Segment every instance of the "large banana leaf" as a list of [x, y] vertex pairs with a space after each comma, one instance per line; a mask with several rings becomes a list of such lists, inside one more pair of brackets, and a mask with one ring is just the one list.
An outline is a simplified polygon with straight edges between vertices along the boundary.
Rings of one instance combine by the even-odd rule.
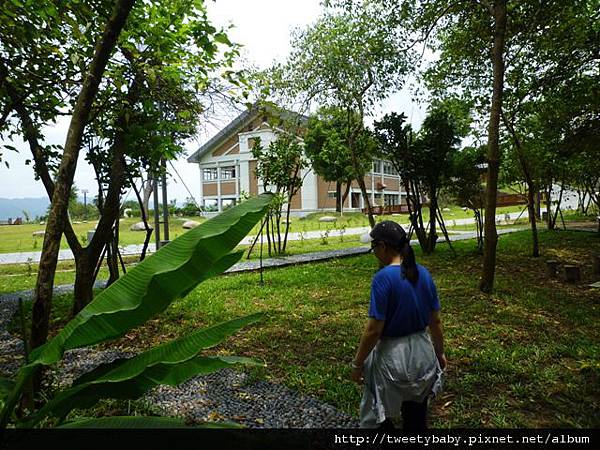
[[249, 358], [233, 357], [197, 357], [181, 363], [171, 364], [158, 364], [150, 367], [134, 377], [121, 381], [96, 381], [78, 385], [62, 391], [44, 406], [25, 426], [32, 427], [45, 417], [52, 416], [62, 419], [74, 408], [86, 409], [91, 407], [103, 398], [109, 398], [125, 400], [139, 398], [152, 388], [159, 385], [166, 385], [175, 386], [194, 376], [211, 373], [235, 364], [258, 364]]
[[155, 417], [133, 416], [111, 416], [113, 417], [92, 418], [84, 419], [66, 423], [56, 428], [119, 428], [123, 429], [128, 428], [186, 428], [187, 426], [183, 419], [171, 417]]
[[[118, 416], [84, 419], [63, 424], [56, 428], [108, 428], [112, 429], [117, 428], [121, 429], [130, 428], [138, 429], [143, 428], [190, 428], [185, 423], [183, 419], [171, 417]], [[193, 425], [196, 428], [216, 428], [220, 429], [225, 428], [242, 428], [239, 424], [228, 422], [220, 423], [202, 423]]]
[[32, 351], [31, 358], [33, 364], [49, 365], [58, 361], [65, 350], [90, 345], [121, 336], [130, 329], [142, 324], [155, 315], [161, 312], [175, 299], [184, 296], [202, 281], [227, 269], [241, 258], [241, 253], [230, 255], [231, 250], [241, 241], [265, 213], [272, 198], [271, 194], [262, 194], [228, 210], [182, 235], [139, 264], [101, 293], [88, 305], [53, 339], [46, 344]]
[[161, 363], [172, 364], [183, 362], [196, 356], [200, 350], [213, 347], [245, 326], [255, 323], [263, 318], [264, 314], [258, 313], [244, 317], [220, 323], [211, 327], [196, 331], [188, 335], [153, 348], [131, 358], [121, 359], [100, 366], [75, 380], [74, 385], [98, 381], [122, 381], [134, 377], [150, 366]]
[[139, 397], [156, 385], [164, 384], [174, 386], [196, 375], [210, 373], [233, 364], [257, 364], [248, 358], [226, 357], [213, 358], [196, 356], [200, 350], [214, 346], [243, 327], [261, 319], [264, 314], [255, 314], [246, 317], [225, 322], [193, 333], [154, 348], [128, 359], [121, 359], [102, 365], [78, 378], [71, 388], [61, 392], [44, 406], [27, 425], [32, 427], [44, 417], [50, 415], [61, 418], [74, 408], [89, 408], [102, 398], [133, 399]]
[[116, 282], [102, 292], [73, 319], [65, 327], [59, 334], [46, 344], [33, 350], [30, 356], [31, 363], [21, 368], [16, 379], [15, 387], [7, 398], [0, 416], [0, 428], [5, 427], [26, 383], [40, 365], [50, 365], [61, 359], [65, 350], [94, 344], [118, 337], [164, 310], [175, 299], [184, 296], [202, 281], [227, 269], [241, 258], [242, 252], [230, 253], [267, 211], [272, 198], [272, 194], [262, 194], [230, 209], [184, 234], [162, 248], [129, 271]]

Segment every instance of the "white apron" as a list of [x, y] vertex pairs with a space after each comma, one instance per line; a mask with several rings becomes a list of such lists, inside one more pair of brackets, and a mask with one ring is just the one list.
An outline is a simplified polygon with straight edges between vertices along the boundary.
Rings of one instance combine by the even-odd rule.
[[397, 338], [382, 338], [365, 361], [363, 369], [364, 383], [364, 389], [360, 407], [360, 428], [372, 428], [376, 427], [387, 418], [392, 419], [401, 417], [401, 407], [403, 401], [423, 402], [429, 395], [437, 395], [442, 390], [442, 371], [440, 367], [428, 331], [424, 330], [410, 335]]

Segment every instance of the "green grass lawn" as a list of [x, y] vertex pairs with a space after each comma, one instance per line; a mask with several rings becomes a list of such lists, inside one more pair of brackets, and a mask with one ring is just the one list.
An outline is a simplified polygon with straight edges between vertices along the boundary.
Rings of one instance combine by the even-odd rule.
[[[292, 217], [290, 221], [290, 232], [303, 232], [317, 230], [325, 231], [329, 230], [361, 227], [365, 227], [369, 225], [367, 216], [357, 212], [345, 212], [340, 215], [333, 212], [323, 212], [308, 215], [304, 218]], [[45, 225], [29, 223], [21, 225], [7, 226], [0, 226], [0, 253], [25, 252], [41, 251], [44, 237], [33, 237], [33, 233], [37, 231], [44, 231]], [[142, 220], [139, 218], [120, 219], [119, 245], [124, 246], [132, 244], [143, 244], [146, 232], [129, 231], [131, 225]], [[86, 223], [81, 222], [73, 223], [73, 228], [83, 246], [87, 245], [87, 232], [94, 229], [97, 221], [90, 221]], [[472, 217], [472, 211], [463, 211], [459, 206], [451, 206], [449, 211], [444, 212], [444, 217], [447, 222], [454, 220]], [[170, 238], [173, 239], [186, 232], [182, 227], [187, 218], [178, 218], [172, 217], [170, 221]], [[403, 223], [408, 223], [408, 215], [398, 216], [376, 216], [376, 220], [393, 220]], [[519, 211], [521, 206], [498, 208], [498, 214], [509, 212]], [[336, 216], [337, 220], [333, 223], [318, 222], [318, 219], [324, 216]], [[250, 234], [257, 234], [260, 230], [260, 225], [256, 225]], [[61, 242], [61, 248], [67, 249], [68, 245], [64, 237]], [[199, 217], [194, 217], [190, 219], [201, 223], [206, 219]], [[424, 209], [424, 218], [428, 219], [428, 210]], [[151, 242], [155, 242], [153, 236]]]
[[[431, 426], [439, 427], [600, 427], [600, 292], [585, 287], [595, 278], [591, 273], [592, 255], [600, 252], [600, 241], [596, 234], [579, 232], [555, 232], [542, 231], [540, 235], [542, 258], [530, 258], [530, 232], [522, 232], [501, 236], [499, 240], [495, 292], [490, 296], [480, 293], [477, 287], [482, 259], [475, 253], [473, 241], [456, 242], [457, 259], [441, 244], [433, 255], [425, 257], [417, 250], [418, 261], [429, 268], [436, 281], [442, 303], [447, 353], [449, 364], [445, 390], [432, 407]], [[367, 313], [370, 281], [377, 268], [374, 256], [364, 256], [265, 271], [265, 286], [260, 286], [258, 273], [250, 273], [217, 277], [203, 283], [185, 298], [176, 302], [162, 315], [105, 347], [114, 346], [124, 349], [141, 349], [187, 333], [200, 327], [258, 311], [267, 312], [266, 321], [241, 332], [212, 351], [219, 353], [250, 356], [266, 362], [267, 368], [252, 370], [253, 377], [274, 381], [318, 398], [356, 416], [360, 399], [360, 388], [349, 381], [349, 364], [354, 354]], [[544, 261], [551, 258], [583, 265], [583, 282], [576, 286], [546, 278]], [[55, 298], [51, 332], [56, 333], [66, 320], [73, 300], [69, 295]]]
[[[35, 288], [38, 264], [34, 263], [27, 263], [23, 264], [0, 264], [0, 294]], [[285, 255], [292, 255], [361, 246], [359, 235], [347, 236], [327, 236], [323, 233], [322, 237], [315, 239], [307, 239], [295, 241], [288, 241]], [[74, 283], [75, 277], [75, 266], [74, 261], [59, 261], [55, 277], [55, 285], [70, 284]], [[124, 261], [127, 268], [139, 261], [139, 256], [125, 256]], [[106, 280], [109, 275], [105, 260], [103, 266], [100, 271], [97, 280]], [[250, 255], [250, 260], [260, 259], [260, 245], [256, 245]], [[266, 238], [263, 243], [263, 258], [268, 258]], [[248, 250], [250, 246], [245, 245], [236, 247], [240, 250]], [[241, 261], [248, 260], [246, 254]]]
[[[28, 224], [5, 226], [0, 226], [0, 253], [23, 252], [41, 251], [43, 241], [43, 237], [33, 237], [32, 233], [38, 231], [45, 231], [45, 225], [29, 223]], [[145, 232], [130, 231], [130, 226], [135, 223], [139, 222], [141, 218], [127, 218], [120, 221], [119, 245], [123, 246], [133, 244], [141, 244], [144, 242]], [[97, 221], [90, 221], [86, 223], [81, 222], [73, 224], [74, 230], [83, 246], [87, 245], [87, 232], [94, 229]], [[188, 219], [180, 218], [171, 218], [171, 240], [187, 231], [180, 226]], [[64, 238], [61, 240], [61, 248], [65, 249], [68, 248], [68, 244]], [[205, 221], [202, 217], [192, 218], [199, 222]]]

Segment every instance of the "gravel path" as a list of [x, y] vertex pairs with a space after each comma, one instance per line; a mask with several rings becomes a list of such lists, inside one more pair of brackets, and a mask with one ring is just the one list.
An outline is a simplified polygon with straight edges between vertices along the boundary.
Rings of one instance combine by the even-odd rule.
[[[291, 390], [281, 385], [265, 381], [251, 381], [244, 372], [230, 369], [224, 369], [212, 374], [195, 377], [176, 387], [160, 386], [148, 393], [145, 398], [153, 410], [165, 416], [181, 416], [190, 421], [233, 421], [252, 428], [344, 428], [358, 426], [357, 419], [313, 398]], [[23, 291], [0, 296], [0, 376], [13, 376], [23, 361], [23, 342], [8, 333], [7, 328], [18, 309], [18, 299], [31, 300], [32, 291]], [[50, 372], [46, 382], [62, 387], [69, 386], [75, 378], [101, 364], [109, 362], [117, 358], [133, 355], [115, 350], [98, 351], [91, 348], [83, 348], [66, 352], [60, 364]], [[367, 248], [359, 248], [322, 252], [314, 254], [265, 260], [264, 267], [274, 267], [366, 253]], [[252, 261], [241, 263], [231, 268], [230, 273], [258, 269], [257, 262]], [[55, 286], [54, 294], [72, 292], [73, 285]]]

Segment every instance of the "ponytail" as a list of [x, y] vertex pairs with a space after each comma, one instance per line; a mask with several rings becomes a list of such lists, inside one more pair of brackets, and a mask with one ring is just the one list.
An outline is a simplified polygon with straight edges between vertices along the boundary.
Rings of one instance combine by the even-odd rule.
[[406, 278], [413, 284], [417, 282], [419, 275], [414, 252], [409, 242], [405, 242], [407, 243], [401, 248], [400, 254], [402, 257], [402, 267]]

